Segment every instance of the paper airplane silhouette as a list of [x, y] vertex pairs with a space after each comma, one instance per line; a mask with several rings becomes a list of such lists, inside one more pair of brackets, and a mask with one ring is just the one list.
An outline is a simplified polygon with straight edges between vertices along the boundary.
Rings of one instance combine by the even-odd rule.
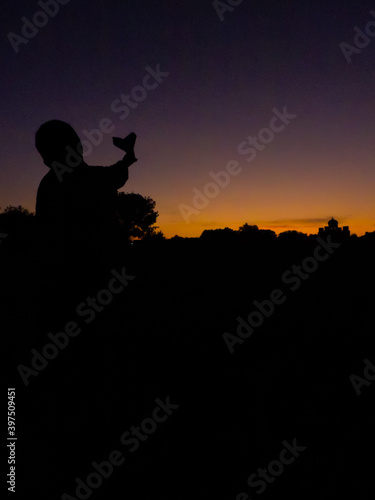
[[133, 132], [126, 137], [124, 138], [113, 137], [113, 144], [120, 149], [127, 153], [133, 150], [137, 135]]

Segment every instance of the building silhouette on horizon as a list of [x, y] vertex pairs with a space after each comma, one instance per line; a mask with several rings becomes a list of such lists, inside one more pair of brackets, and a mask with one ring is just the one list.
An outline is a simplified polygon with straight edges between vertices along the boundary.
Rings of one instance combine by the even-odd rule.
[[319, 229], [318, 235], [325, 238], [329, 236], [337, 240], [341, 240], [346, 239], [350, 237], [350, 233], [349, 226], [343, 226], [342, 228], [338, 226], [338, 221], [332, 217], [328, 222], [328, 226]]

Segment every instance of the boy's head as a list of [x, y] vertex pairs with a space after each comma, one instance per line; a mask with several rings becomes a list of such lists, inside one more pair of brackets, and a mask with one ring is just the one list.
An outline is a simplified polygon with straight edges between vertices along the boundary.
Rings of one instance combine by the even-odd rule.
[[53, 162], [56, 161], [65, 164], [69, 154], [73, 152], [82, 159], [82, 146], [81, 141], [74, 129], [68, 124], [59, 120], [52, 120], [43, 124], [36, 133], [35, 144], [38, 151], [42, 157], [45, 164], [50, 168], [51, 168]]

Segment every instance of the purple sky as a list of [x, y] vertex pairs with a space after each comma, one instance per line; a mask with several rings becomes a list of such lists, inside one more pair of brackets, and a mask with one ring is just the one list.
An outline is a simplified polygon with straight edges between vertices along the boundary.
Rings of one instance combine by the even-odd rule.
[[[8, 39], [9, 31], [20, 35], [24, 16], [30, 20], [41, 8], [38, 2], [20, 0], [9, 3], [2, 16], [0, 49], [3, 65], [1, 80], [2, 110], [0, 207], [20, 204], [34, 211], [37, 186], [47, 171], [34, 147], [34, 133], [43, 122], [56, 118], [69, 122], [83, 139], [82, 131], [95, 129], [104, 118], [110, 119], [114, 128], [86, 158], [87, 164], [108, 165], [120, 159], [121, 153], [112, 146], [111, 135], [124, 136], [134, 130], [138, 136], [137, 149], [138, 163], [131, 168], [130, 179], [123, 189], [151, 196], [157, 203], [160, 227], [169, 238], [175, 234], [197, 236], [206, 228], [230, 226], [236, 229], [245, 222], [276, 230], [297, 229], [313, 233], [332, 216], [359, 234], [375, 229], [373, 191], [375, 184], [373, 140], [375, 100], [375, 37], [348, 62], [339, 46], [343, 41], [353, 45], [355, 25], [364, 30], [375, 4], [369, 1], [315, 1], [310, 4], [294, 1], [246, 0], [220, 18], [211, 1], [197, 0], [186, 2], [139, 0], [132, 2], [121, 0], [73, 0], [59, 7], [59, 12], [26, 44], [20, 44], [17, 55]], [[180, 210], [181, 204], [192, 206], [194, 188], [201, 190], [211, 180], [208, 172], [224, 170], [230, 160], [238, 161], [242, 172], [187, 223]], [[284, 106], [297, 117], [250, 162], [236, 150], [239, 144], [269, 125], [275, 108], [281, 111]], [[115, 100], [143, 83], [147, 67], [169, 73], [124, 119], [111, 108]]]

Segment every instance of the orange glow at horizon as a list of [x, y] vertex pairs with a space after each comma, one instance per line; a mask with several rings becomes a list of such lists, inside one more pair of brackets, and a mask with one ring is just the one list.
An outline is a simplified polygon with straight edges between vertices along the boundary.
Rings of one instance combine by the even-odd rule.
[[[181, 224], [167, 223], [162, 224], [159, 220], [159, 230], [161, 230], [166, 238], [171, 238], [176, 235], [183, 237], [199, 237], [205, 229], [222, 229], [226, 227], [236, 230], [241, 226], [246, 223], [250, 225], [257, 225], [259, 229], [270, 230], [274, 231], [277, 235], [286, 231], [296, 231], [311, 235], [318, 234], [319, 228], [327, 226], [328, 218], [325, 222], [319, 225], [315, 224], [298, 223], [281, 225], [275, 225], [266, 221], [256, 220], [236, 221], [220, 224], [208, 224], [205, 226], [198, 224], [193, 224], [188, 225], [183, 222]], [[350, 234], [355, 234], [358, 236], [362, 236], [367, 232], [375, 231], [375, 222], [363, 220], [355, 220], [342, 224], [339, 219], [339, 227], [349, 225]]]

